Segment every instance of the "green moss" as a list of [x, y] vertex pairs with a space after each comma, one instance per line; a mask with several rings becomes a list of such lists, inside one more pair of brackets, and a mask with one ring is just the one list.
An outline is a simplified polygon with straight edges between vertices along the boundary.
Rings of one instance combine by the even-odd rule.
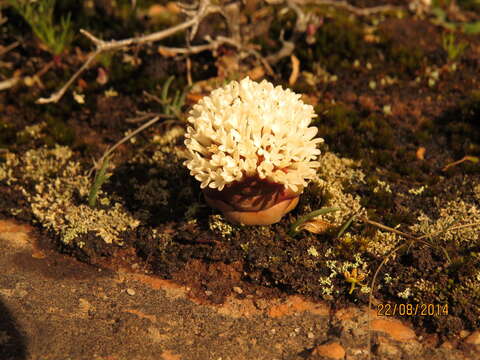
[[389, 63], [393, 73], [397, 76], [401, 77], [405, 77], [405, 75], [412, 76], [419, 70], [420, 70], [425, 63], [427, 58], [425, 52], [413, 41], [409, 41], [398, 37], [398, 33], [391, 33], [390, 30], [380, 29], [379, 36], [381, 40], [381, 44], [386, 62]]
[[367, 236], [352, 236], [353, 235], [347, 232], [345, 235], [340, 238], [336, 244], [336, 248], [341, 257], [344, 258], [356, 253], [365, 253], [371, 241], [371, 238]]
[[373, 57], [375, 51], [374, 47], [364, 41], [364, 32], [362, 27], [354, 18], [337, 15], [335, 18], [326, 20], [318, 29], [315, 38], [315, 43], [312, 48], [312, 54], [314, 59], [319, 61], [325, 66], [328, 71], [338, 71], [339, 67], [350, 68], [353, 61], [358, 60], [364, 61], [369, 58]]
[[45, 117], [45, 121], [47, 125], [45, 131], [46, 136], [44, 140], [47, 145], [52, 146], [56, 144], [65, 145], [72, 145], [75, 139], [75, 134], [74, 130], [70, 127], [62, 120], [58, 117], [47, 115]]
[[98, 56], [97, 61], [105, 68], [109, 69], [114, 61], [113, 57], [115, 56], [115, 53], [109, 52], [104, 52]]
[[[480, 155], [480, 125], [479, 121], [480, 115], [480, 91], [473, 91], [463, 100], [456, 106], [446, 111], [436, 122], [436, 132], [439, 132], [447, 137], [448, 147], [454, 154], [455, 158], [460, 158], [464, 156], [476, 156]], [[460, 166], [464, 170], [469, 170], [475, 172], [479, 172], [480, 168], [477, 164], [466, 162]]]
[[15, 143], [16, 137], [16, 131], [14, 127], [10, 124], [4, 120], [0, 120], [0, 148], [7, 148], [13, 144]]
[[459, 5], [461, 9], [465, 10], [474, 11], [480, 11], [480, 2], [479, 4], [478, 0], [458, 0], [458, 5]]
[[231, 225], [231, 224], [224, 221], [222, 216], [220, 215], [211, 215], [209, 218], [209, 226], [210, 230], [219, 236], [223, 238], [230, 238], [233, 234], [235, 230], [235, 227]]
[[421, 68], [425, 60], [425, 55], [423, 51], [418, 47], [413, 44], [410, 46], [402, 45], [392, 41], [387, 44], [386, 55], [387, 60], [392, 63], [392, 64], [396, 69], [395, 73], [398, 74], [406, 73], [412, 75]]
[[[367, 158], [372, 156], [372, 150], [379, 153], [383, 150], [391, 150], [395, 147], [394, 138], [394, 131], [386, 120], [378, 115], [372, 114], [366, 117], [349, 107], [341, 103], [336, 104], [319, 104], [315, 109], [320, 116], [313, 124], [319, 128], [319, 133], [332, 148], [332, 149], [341, 153], [346, 154], [355, 158]], [[391, 156], [384, 156], [377, 159], [386, 161], [391, 160]]]

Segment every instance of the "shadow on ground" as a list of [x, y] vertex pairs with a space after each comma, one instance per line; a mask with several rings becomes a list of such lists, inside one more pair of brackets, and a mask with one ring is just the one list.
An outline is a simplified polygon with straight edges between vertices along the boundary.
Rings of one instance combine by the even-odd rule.
[[0, 299], [0, 358], [4, 360], [22, 360], [26, 359], [26, 340], [22, 334], [7, 308]]

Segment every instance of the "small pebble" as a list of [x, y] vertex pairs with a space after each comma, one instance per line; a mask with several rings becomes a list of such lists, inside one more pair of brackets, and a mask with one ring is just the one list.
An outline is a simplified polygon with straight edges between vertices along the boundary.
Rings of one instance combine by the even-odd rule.
[[313, 332], [309, 332], [307, 335], [307, 336], [309, 339], [313, 339], [314, 337], [314, 333]]
[[242, 294], [243, 292], [243, 290], [239, 287], [235, 286], [234, 288], [233, 286], [233, 291], [238, 294]]
[[126, 290], [126, 291], [128, 295], [132, 296], [135, 295], [135, 291], [133, 289], [129, 288]]

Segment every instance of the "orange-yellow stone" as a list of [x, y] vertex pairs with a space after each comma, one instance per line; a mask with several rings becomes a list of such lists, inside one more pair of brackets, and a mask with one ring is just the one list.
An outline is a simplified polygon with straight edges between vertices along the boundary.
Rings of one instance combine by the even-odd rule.
[[398, 320], [394, 319], [376, 319], [371, 322], [371, 330], [383, 332], [389, 335], [394, 339], [398, 341], [406, 341], [414, 339], [416, 335], [414, 331], [410, 328], [406, 326]]
[[313, 357], [317, 356], [321, 356], [337, 360], [344, 359], [345, 355], [345, 351], [341, 344], [337, 342], [333, 342], [331, 343], [317, 346], [312, 353]]

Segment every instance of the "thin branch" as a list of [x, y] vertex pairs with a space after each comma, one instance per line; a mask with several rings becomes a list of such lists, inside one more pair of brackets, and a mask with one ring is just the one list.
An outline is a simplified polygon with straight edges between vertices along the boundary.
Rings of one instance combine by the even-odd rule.
[[240, 43], [242, 38], [240, 28], [240, 16], [241, 18], [240, 2], [233, 2], [226, 5], [224, 8], [223, 14], [225, 18], [227, 27], [228, 27], [230, 36], [236, 43]]
[[284, 32], [282, 31], [280, 36], [282, 44], [282, 46], [278, 52], [270, 55], [266, 57], [267, 63], [274, 65], [279, 62], [282, 58], [290, 56], [293, 52], [295, 48], [295, 44], [303, 33], [306, 31], [308, 24], [312, 18], [312, 14], [306, 14], [298, 5], [297, 0], [286, 0], [287, 7], [291, 9], [295, 12], [297, 17], [293, 31], [293, 33], [289, 39], [287, 40], [284, 39]]
[[98, 49], [91, 53], [85, 63], [81, 67], [67, 82], [61, 89], [54, 93], [48, 98], [40, 98], [35, 102], [39, 104], [56, 103], [62, 98], [66, 91], [71, 85], [80, 75], [84, 71], [85, 71], [93, 60], [103, 51]]
[[171, 53], [173, 56], [181, 54], [182, 55], [186, 55], [197, 54], [208, 50], [215, 51], [222, 45], [227, 44], [231, 45], [235, 47], [239, 46], [238, 44], [233, 42], [233, 40], [225, 37], [220, 36], [216, 39], [212, 39], [208, 36], [204, 39], [209, 42], [206, 44], [192, 46], [188, 46], [183, 48], [172, 47], [160, 46], [158, 48], [160, 52]]
[[480, 226], [480, 222], [476, 222], [472, 223], [453, 226], [443, 230], [440, 230], [436, 232], [429, 234], [424, 235], [419, 237], [418, 240], [423, 240], [423, 239], [436, 236], [442, 233], [445, 233], [451, 231], [458, 230], [471, 227]]
[[124, 121], [127, 123], [134, 124], [147, 120], [146, 119], [152, 118], [156, 116], [160, 116], [163, 119], [171, 119], [175, 117], [167, 115], [161, 113], [149, 112], [144, 112], [138, 111], [137, 113], [138, 117], [128, 118]]
[[384, 5], [376, 6], [365, 8], [360, 8], [352, 5], [346, 1], [334, 0], [293, 0], [298, 4], [305, 5], [309, 4], [322, 5], [326, 5], [344, 9], [355, 14], [361, 16], [367, 16], [378, 13], [387, 12], [391, 12], [401, 10], [403, 9], [400, 7], [389, 5]]
[[213, 39], [208, 35], [204, 38], [208, 43], [206, 44], [191, 46], [183, 48], [179, 48], [160, 46], [158, 48], [160, 52], [170, 53], [174, 56], [178, 54], [186, 55], [195, 54], [205, 51], [209, 50], [215, 52], [220, 46], [225, 45], [229, 45], [235, 48], [239, 51], [242, 51], [249, 55], [253, 56], [259, 60], [262, 64], [266, 70], [268, 74], [273, 75], [273, 70], [267, 60], [257, 51], [248, 47], [243, 46], [242, 44], [229, 37], [219, 36]]
[[20, 45], [20, 42], [16, 41], [11, 44], [1, 49], [0, 50], [0, 57], [4, 55], [15, 48]]
[[402, 10], [400, 9], [402, 8], [389, 5], [385, 5], [366, 8], [359, 8], [352, 5], [346, 1], [330, 0], [285, 0], [287, 7], [294, 11], [297, 17], [292, 36], [287, 41], [283, 38], [283, 31], [280, 35], [282, 46], [277, 53], [270, 55], [266, 58], [269, 63], [273, 65], [282, 59], [289, 56], [294, 52], [296, 43], [302, 34], [306, 32], [307, 27], [311, 21], [316, 19], [311, 13], [305, 13], [300, 7], [300, 5], [308, 5], [312, 4], [317, 5], [326, 5], [344, 9], [357, 15], [362, 16], [368, 16], [377, 13]]
[[[186, 74], [187, 82], [188, 86], [191, 87], [193, 83], [192, 76], [192, 64], [191, 57], [187, 54], [185, 57]], [[189, 31], [185, 31], [185, 40], [187, 47], [191, 47], [191, 44]]]
[[[123, 138], [107, 150], [102, 156], [97, 163], [98, 164], [103, 164], [104, 159], [110, 155], [114, 150], [127, 141], [133, 137], [162, 118], [161, 116], [155, 116], [154, 118], [149, 121], [138, 128], [134, 131]], [[93, 172], [96, 167], [96, 164], [89, 170], [88, 174], [89, 176]]]
[[20, 80], [20, 78], [18, 77], [14, 77], [3, 81], [0, 81], [0, 91], [5, 90], [6, 90], [15, 86]]
[[396, 234], [412, 240], [416, 240], [418, 238], [412, 235], [398, 230], [387, 226], [383, 224], [373, 221], [365, 217], [360, 217], [359, 219], [364, 222], [377, 227], [384, 230], [395, 233]]
[[461, 159], [448, 164], [442, 168], [442, 171], [446, 171], [450, 168], [454, 166], [458, 165], [466, 161], [470, 161], [474, 163], [478, 163], [479, 162], [479, 158], [475, 156], [465, 156]]
[[167, 29], [146, 35], [119, 40], [105, 41], [95, 36], [86, 30], [83, 29], [79, 31], [96, 45], [96, 49], [89, 56], [87, 60], [82, 66], [67, 82], [62, 88], [47, 98], [39, 98], [36, 103], [43, 104], [59, 101], [71, 85], [90, 64], [97, 56], [104, 52], [127, 48], [133, 45], [140, 45], [159, 41], [185, 29], [191, 28], [191, 39], [195, 36], [199, 24], [207, 15], [220, 11], [218, 6], [211, 5], [210, 0], [200, 0], [199, 4], [195, 11], [186, 11], [192, 18], [182, 23]]

